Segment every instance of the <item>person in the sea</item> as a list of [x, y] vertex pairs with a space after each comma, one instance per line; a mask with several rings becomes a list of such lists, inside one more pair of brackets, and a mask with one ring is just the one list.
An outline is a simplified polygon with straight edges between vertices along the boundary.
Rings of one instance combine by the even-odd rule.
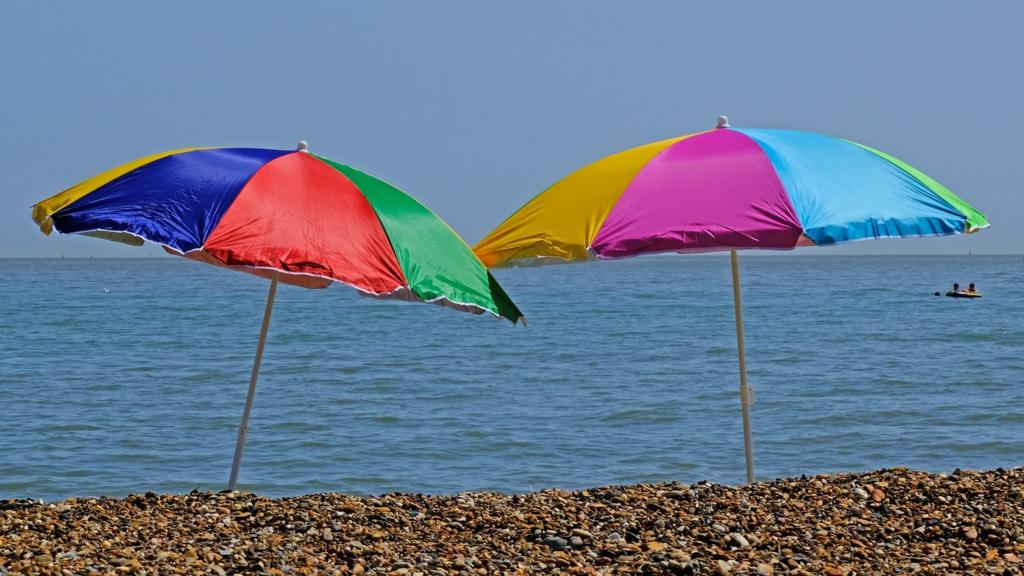
[[975, 283], [970, 283], [967, 289], [967, 293], [976, 293]]
[[955, 293], [959, 293], [960, 291], [960, 286], [958, 283], [954, 283], [952, 292]]

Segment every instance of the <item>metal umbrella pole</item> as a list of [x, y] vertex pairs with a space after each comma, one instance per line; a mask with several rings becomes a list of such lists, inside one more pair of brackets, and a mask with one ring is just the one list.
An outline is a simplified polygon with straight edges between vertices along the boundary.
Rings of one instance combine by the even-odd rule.
[[249, 419], [254, 398], [260, 365], [263, 353], [279, 278], [279, 273], [276, 269], [273, 273], [266, 304], [264, 316], [249, 385], [246, 401], [240, 426], [238, 432], [236, 447], [228, 486], [228, 490], [234, 490], [236, 486], [240, 465], [247, 433]]
[[747, 383], [743, 326], [738, 257], [736, 250], [731, 250], [731, 261], [733, 288], [737, 345], [743, 425], [747, 484], [754, 482], [754, 470], [752, 440], [750, 417], [751, 391]]

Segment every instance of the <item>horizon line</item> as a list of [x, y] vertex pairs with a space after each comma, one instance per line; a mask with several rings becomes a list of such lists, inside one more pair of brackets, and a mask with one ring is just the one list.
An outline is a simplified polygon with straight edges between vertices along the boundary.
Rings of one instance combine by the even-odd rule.
[[[1003, 252], [933, 253], [849, 254], [828, 254], [788, 251], [752, 250], [744, 250], [743, 252], [757, 253], [765, 257], [787, 257], [791, 254], [797, 254], [801, 257], [948, 257], [991, 256], [1024, 257], [1024, 253]], [[63, 256], [0, 256], [0, 261], [7, 260], [160, 260], [171, 258], [176, 260], [175, 255], [164, 255], [128, 256]], [[728, 255], [728, 250], [717, 251], [694, 254], [673, 254], [669, 253], [649, 254], [644, 256], [691, 256], [712, 257], [722, 255]], [[595, 261], [609, 261], [634, 260], [635, 256], [630, 258], [600, 259]]]

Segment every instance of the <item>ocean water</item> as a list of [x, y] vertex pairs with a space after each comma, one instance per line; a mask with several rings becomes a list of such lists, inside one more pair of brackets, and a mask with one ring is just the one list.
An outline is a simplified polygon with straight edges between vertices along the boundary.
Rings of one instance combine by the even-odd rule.
[[[312, 291], [283, 285], [278, 292], [240, 478], [240, 488], [272, 496], [326, 491], [451, 493], [469, 490], [525, 491], [666, 480], [743, 483], [744, 466], [729, 260], [721, 255], [665, 256], [610, 262], [497, 271], [496, 275], [531, 320], [527, 328], [428, 305], [374, 301], [341, 286]], [[758, 479], [901, 466], [934, 471], [1024, 466], [1024, 258], [1008, 257], [871, 257], [784, 254], [741, 257], [749, 378], [757, 396], [751, 414]], [[227, 480], [268, 284], [257, 277], [169, 257], [131, 260], [2, 260], [0, 279], [0, 498], [38, 498], [223, 489]], [[954, 282], [977, 282], [985, 297], [974, 301], [936, 297]]]

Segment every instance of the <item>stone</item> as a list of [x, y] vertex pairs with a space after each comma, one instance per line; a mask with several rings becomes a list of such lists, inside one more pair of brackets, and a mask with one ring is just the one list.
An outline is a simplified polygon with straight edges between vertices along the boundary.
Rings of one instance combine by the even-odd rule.
[[541, 540], [540, 543], [554, 550], [560, 550], [565, 548], [568, 546], [568, 542], [566, 539], [554, 536], [549, 536]]
[[866, 500], [871, 496], [865, 490], [859, 487], [855, 487], [853, 491], [858, 498], [862, 500]]
[[594, 538], [592, 533], [586, 530], [578, 528], [573, 528], [570, 535], [591, 540]]
[[569, 539], [569, 545], [575, 549], [581, 548], [584, 542], [582, 538], [578, 536], [571, 536]]
[[668, 545], [660, 542], [654, 541], [649, 541], [644, 544], [644, 548], [650, 552], [659, 552], [669, 547]]
[[742, 534], [738, 533], [732, 533], [728, 535], [728, 537], [731, 543], [736, 547], [743, 549], [748, 549], [751, 547], [749, 542]]

